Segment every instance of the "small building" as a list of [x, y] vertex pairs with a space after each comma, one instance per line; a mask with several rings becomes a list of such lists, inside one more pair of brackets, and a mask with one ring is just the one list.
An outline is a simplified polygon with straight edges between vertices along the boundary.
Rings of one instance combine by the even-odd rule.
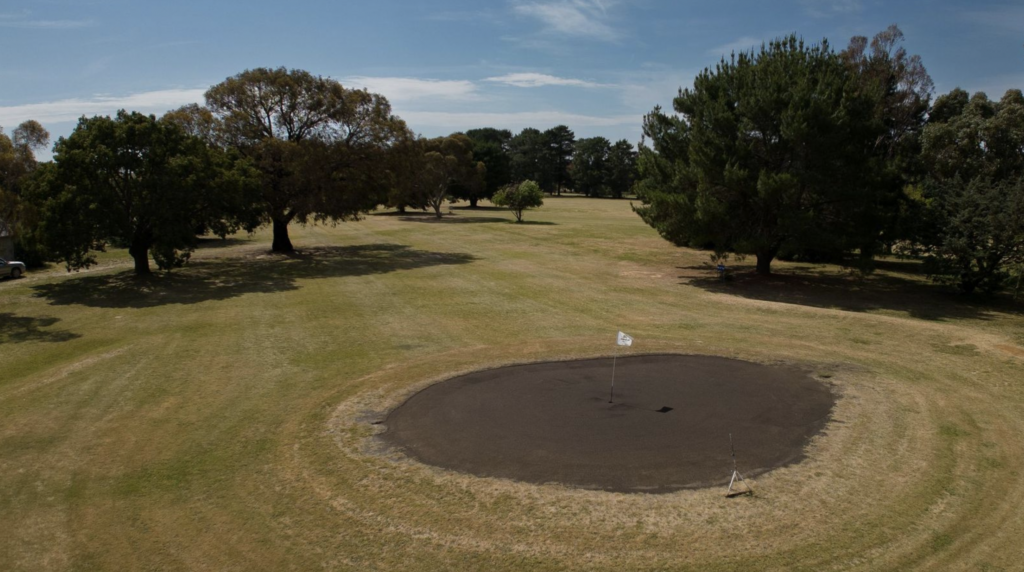
[[0, 258], [7, 260], [13, 259], [14, 255], [14, 246], [13, 233], [4, 220], [0, 219]]

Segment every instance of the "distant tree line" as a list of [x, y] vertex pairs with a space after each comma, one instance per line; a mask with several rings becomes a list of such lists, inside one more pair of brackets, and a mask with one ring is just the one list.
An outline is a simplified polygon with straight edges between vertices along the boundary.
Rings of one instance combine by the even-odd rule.
[[37, 163], [34, 152], [48, 145], [49, 134], [34, 120], [20, 125], [10, 138], [0, 130], [0, 220], [16, 237], [18, 254], [33, 264], [59, 259], [71, 271], [95, 264], [95, 253], [111, 245], [126, 248], [134, 260], [136, 274], [149, 274], [151, 257], [164, 270], [184, 265], [203, 234], [220, 236], [268, 225], [272, 230], [274, 252], [294, 251], [288, 230], [292, 222], [337, 222], [355, 219], [378, 206], [430, 209], [440, 218], [445, 201], [466, 200], [473, 206], [496, 195], [521, 221], [523, 209], [541, 205], [540, 189], [556, 195], [573, 188], [574, 176], [587, 196], [623, 196], [634, 180], [636, 153], [625, 140], [612, 146], [602, 137], [577, 141], [566, 125], [547, 130], [525, 129], [514, 137], [509, 131], [486, 128], [434, 138], [416, 137], [381, 95], [346, 88], [336, 81], [300, 70], [257, 68], [230, 77], [205, 92], [206, 106], [190, 104], [160, 117], [121, 110], [115, 117], [82, 117], [72, 134], [55, 142], [53, 162]]
[[883, 252], [923, 255], [933, 279], [954, 284], [965, 292], [994, 292], [1019, 279], [1024, 265], [1024, 98], [1019, 90], [1010, 90], [996, 103], [981, 93], [970, 96], [959, 88], [931, 102], [933, 85], [919, 57], [905, 52], [902, 32], [894, 25], [871, 39], [855, 36], [845, 50], [835, 52], [826, 41], [810, 46], [794, 35], [769, 42], [757, 50], [735, 54], [698, 74], [692, 88], [681, 91], [673, 104], [675, 115], [656, 108], [645, 117], [635, 190], [641, 203], [634, 210], [663, 236], [678, 245], [712, 250], [718, 255], [754, 256], [758, 274], [769, 274], [775, 258], [816, 261], [852, 260], [865, 271], [871, 271], [873, 256]]
[[[637, 151], [631, 143], [623, 139], [613, 145], [603, 137], [577, 139], [568, 126], [560, 125], [544, 131], [528, 127], [514, 136], [510, 130], [490, 128], [475, 129], [443, 138], [422, 141], [418, 144], [435, 149], [446, 148], [453, 154], [469, 157], [483, 166], [474, 167], [479, 177], [468, 177], [469, 158], [460, 175], [448, 178], [446, 197], [453, 199], [469, 201], [471, 207], [476, 207], [480, 199], [491, 199], [500, 188], [530, 180], [536, 182], [541, 190], [552, 195], [560, 195], [564, 192], [576, 192], [591, 197], [609, 197], [620, 198], [629, 193], [636, 178]], [[396, 187], [388, 205], [400, 208], [431, 206], [440, 216], [438, 186], [432, 186], [433, 192], [423, 187], [423, 181], [413, 178]]]

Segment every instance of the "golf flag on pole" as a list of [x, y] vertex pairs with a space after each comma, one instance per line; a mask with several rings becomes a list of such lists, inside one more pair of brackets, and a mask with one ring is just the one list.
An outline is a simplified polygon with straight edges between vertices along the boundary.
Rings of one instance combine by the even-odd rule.
[[614, 397], [615, 373], [615, 366], [618, 350], [618, 346], [632, 346], [633, 338], [621, 331], [618, 331], [617, 338], [617, 345], [615, 353], [613, 357], [612, 379], [609, 397], [609, 403], [613, 403]]

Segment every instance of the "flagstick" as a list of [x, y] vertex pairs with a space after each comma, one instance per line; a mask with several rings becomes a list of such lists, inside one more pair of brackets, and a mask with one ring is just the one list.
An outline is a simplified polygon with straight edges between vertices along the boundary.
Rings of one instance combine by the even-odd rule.
[[618, 343], [616, 343], [616, 347], [615, 352], [613, 355], [613, 365], [612, 380], [610, 392], [610, 396], [609, 403], [613, 403], [614, 390], [615, 372], [615, 366], [617, 357], [618, 349]]

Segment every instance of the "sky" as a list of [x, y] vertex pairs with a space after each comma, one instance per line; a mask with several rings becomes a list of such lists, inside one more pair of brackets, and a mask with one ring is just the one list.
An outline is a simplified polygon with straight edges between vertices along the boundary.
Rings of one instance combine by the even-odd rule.
[[79, 116], [111, 115], [121, 108], [159, 115], [187, 103], [202, 103], [206, 88], [252, 67], [294, 67], [385, 95], [412, 130], [428, 137], [479, 127], [544, 129], [565, 123], [579, 136], [640, 141], [642, 116], [657, 105], [669, 109], [678, 89], [690, 86], [696, 73], [732, 53], [793, 32], [814, 43], [826, 39], [839, 50], [856, 34], [870, 37], [895, 22], [904, 31], [908, 52], [921, 55], [940, 95], [956, 87], [998, 98], [1008, 88], [1024, 88], [1024, 2], [929, 0], [727, 0], [709, 1], [611, 0], [275, 1], [3, 0], [0, 4], [0, 123], [8, 132], [25, 119], [38, 119], [56, 138], [71, 133]]

